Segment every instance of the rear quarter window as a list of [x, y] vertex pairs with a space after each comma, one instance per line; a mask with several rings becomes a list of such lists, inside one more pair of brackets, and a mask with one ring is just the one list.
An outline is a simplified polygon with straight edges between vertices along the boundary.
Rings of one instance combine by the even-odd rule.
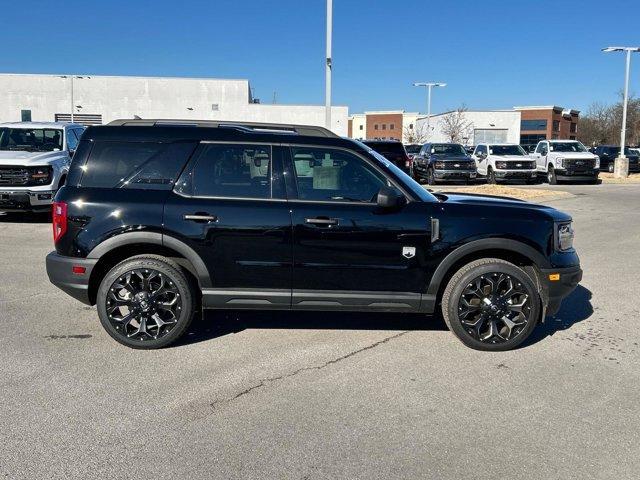
[[148, 142], [124, 142], [96, 141], [93, 145], [86, 161], [80, 168], [82, 175], [79, 186], [93, 188], [117, 188], [138, 189], [171, 190], [177, 178], [197, 145], [195, 142], [160, 143]]

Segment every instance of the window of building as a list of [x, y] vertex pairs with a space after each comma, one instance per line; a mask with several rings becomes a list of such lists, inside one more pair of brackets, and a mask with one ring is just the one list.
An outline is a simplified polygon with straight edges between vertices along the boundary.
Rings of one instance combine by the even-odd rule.
[[507, 137], [508, 129], [474, 129], [474, 144], [483, 143], [503, 143], [507, 142]]
[[412, 130], [413, 130], [414, 126], [413, 123], [410, 123], [409, 125], [409, 129]]
[[237, 198], [251, 198], [264, 199], [272, 197], [271, 184], [270, 180], [271, 176], [272, 154], [271, 146], [265, 145], [211, 144], [203, 145], [197, 156], [191, 176], [191, 191], [193, 196]]
[[291, 149], [294, 163], [299, 198], [306, 200], [325, 201], [374, 202], [379, 189], [388, 183], [383, 175], [361, 158], [346, 151], [321, 148], [296, 147]]
[[573, 122], [570, 125], [570, 132], [573, 133], [577, 133], [577, 123]]
[[359, 130], [363, 130], [363, 125], [359, 125]]
[[31, 110], [21, 110], [21, 121], [24, 122], [31, 122], [32, 120], [32, 115]]
[[378, 124], [375, 124], [374, 126], [374, 130], [378, 130]]
[[571, 140], [576, 140], [576, 136], [574, 135], [572, 135], [568, 138]]
[[390, 124], [389, 127], [390, 130], [394, 130], [395, 125], [394, 124]]
[[560, 131], [560, 121], [558, 120], [554, 120], [553, 123], [553, 131], [557, 131], [556, 132]]
[[382, 130], [386, 130], [387, 125], [386, 124], [382, 124]]
[[533, 120], [521, 120], [521, 130], [528, 131], [546, 131], [547, 127], [547, 119], [535, 119]]
[[91, 150], [90, 155], [85, 164], [80, 167], [83, 172], [80, 182], [82, 187], [105, 188], [116, 188], [170, 190], [187, 160], [195, 148], [196, 144], [192, 142], [165, 144], [146, 142], [119, 142], [97, 141]]

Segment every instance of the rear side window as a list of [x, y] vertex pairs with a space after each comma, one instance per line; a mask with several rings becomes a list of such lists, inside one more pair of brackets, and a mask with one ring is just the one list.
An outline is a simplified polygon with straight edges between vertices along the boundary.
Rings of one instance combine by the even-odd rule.
[[82, 187], [170, 190], [196, 146], [194, 142], [163, 143], [143, 142], [107, 142], [95, 142], [87, 161], [81, 168], [83, 172], [80, 183]]
[[203, 197], [246, 198], [265, 199], [280, 196], [280, 192], [272, 193], [272, 149], [270, 145], [209, 144], [204, 144], [198, 154], [189, 180], [192, 195]]

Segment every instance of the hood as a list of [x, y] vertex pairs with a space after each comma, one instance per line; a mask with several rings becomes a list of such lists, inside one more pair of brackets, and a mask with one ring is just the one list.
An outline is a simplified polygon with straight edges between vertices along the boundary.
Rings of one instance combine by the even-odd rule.
[[522, 210], [522, 215], [526, 216], [528, 212], [536, 212], [548, 216], [554, 221], [566, 221], [571, 220], [570, 216], [550, 206], [532, 203], [517, 199], [506, 197], [493, 196], [478, 194], [444, 193], [439, 195], [435, 194], [438, 198], [446, 203], [452, 203], [462, 205], [469, 205], [483, 208], [484, 209], [509, 208]]
[[572, 159], [583, 159], [588, 160], [595, 159], [597, 156], [589, 152], [560, 152], [554, 151], [553, 154], [563, 158]]
[[35, 165], [39, 165], [53, 161], [64, 157], [65, 153], [61, 151], [41, 152], [17, 151], [10, 151], [2, 150], [0, 153], [0, 165], [22, 166]]
[[441, 161], [455, 161], [468, 162], [473, 160], [467, 155], [440, 154], [432, 154], [431, 156], [434, 160]]
[[491, 156], [495, 157], [496, 161], [528, 161], [531, 159], [527, 156], [517, 155], [502, 155], [500, 156], [494, 155]]

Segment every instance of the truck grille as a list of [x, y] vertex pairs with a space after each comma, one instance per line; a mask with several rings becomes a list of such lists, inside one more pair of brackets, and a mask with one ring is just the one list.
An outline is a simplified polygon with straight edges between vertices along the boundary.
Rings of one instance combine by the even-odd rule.
[[[524, 161], [508, 161], [506, 162], [507, 166], [507, 169], [516, 170], [523, 170], [536, 168], [536, 162], [534, 161], [530, 161], [526, 160]], [[498, 160], [496, 163], [500, 163]]]
[[25, 186], [29, 184], [30, 177], [30, 173], [28, 169], [23, 167], [18, 167], [0, 166], [0, 186]]
[[577, 170], [587, 170], [595, 168], [595, 159], [565, 159], [566, 167]]
[[445, 163], [445, 168], [452, 170], [471, 170], [475, 169], [475, 162], [465, 162], [467, 161], [459, 162], [453, 161], [449, 161]]

